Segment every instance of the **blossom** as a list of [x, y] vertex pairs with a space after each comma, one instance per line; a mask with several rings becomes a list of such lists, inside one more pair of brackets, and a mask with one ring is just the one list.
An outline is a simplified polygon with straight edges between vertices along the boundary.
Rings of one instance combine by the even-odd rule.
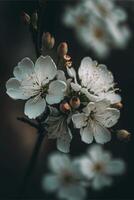
[[97, 17], [91, 16], [90, 17], [90, 23], [77, 32], [77, 37], [82, 44], [84, 48], [88, 49], [86, 50], [91, 49], [98, 57], [102, 58], [105, 57], [110, 53], [110, 49], [109, 42], [110, 40], [108, 31], [105, 26], [105, 24], [102, 20], [95, 18]]
[[71, 117], [58, 111], [58, 109], [54, 108], [51, 107], [51, 112], [46, 121], [45, 120], [45, 125], [47, 125], [47, 134], [49, 139], [56, 139], [57, 141], [57, 148], [61, 151], [65, 153], [68, 153], [70, 150], [70, 145], [72, 138], [72, 134], [70, 129], [68, 125], [70, 123]]
[[112, 74], [107, 68], [105, 65], [101, 64], [98, 65], [96, 61], [93, 61], [90, 57], [86, 57], [82, 59], [81, 64], [78, 71], [79, 78], [81, 82], [81, 85], [77, 84], [79, 83], [75, 81], [75, 83], [71, 83], [73, 90], [77, 91], [81, 91], [81, 93], [85, 94], [89, 100], [94, 101], [99, 101], [105, 99], [109, 100], [111, 103], [112, 104], [117, 103], [121, 101], [121, 96], [114, 92], [118, 89], [116, 89], [114, 88], [115, 82], [114, 84], [114, 79]]
[[110, 153], [102, 149], [102, 147], [98, 145], [92, 145], [88, 151], [88, 152], [87, 156], [83, 156], [79, 161], [79, 163], [81, 171], [90, 182], [90, 184], [93, 188], [97, 190], [101, 189], [106, 186], [110, 186], [112, 183], [112, 178], [111, 176], [124, 174], [125, 168], [125, 163], [120, 159], [113, 159]]
[[87, 9], [91, 14], [92, 15], [97, 17], [97, 20], [102, 20], [105, 24], [105, 30], [107, 30], [109, 34], [110, 41], [109, 42], [110, 45], [121, 48], [125, 46], [126, 45], [128, 40], [130, 37], [130, 32], [127, 26], [123, 25], [123, 24], [127, 19], [127, 15], [125, 11], [121, 8], [115, 5], [114, 1], [108, 0], [87, 0], [83, 2], [85, 9]]
[[57, 196], [60, 198], [58, 199], [77, 200], [83, 200], [86, 194], [85, 188], [84, 188], [82, 183], [80, 174], [75, 165], [75, 164], [76, 163], [69, 159], [69, 158], [67, 155], [59, 154], [54, 153], [56, 154], [51, 155], [49, 159], [49, 168], [51, 169], [52, 173], [50, 173], [44, 176], [43, 178], [42, 185], [43, 189], [49, 192], [56, 192], [57, 190]]
[[72, 120], [76, 128], [80, 129], [80, 134], [83, 142], [88, 143], [92, 143], [94, 137], [97, 143], [99, 143], [103, 144], [111, 140], [111, 134], [109, 130], [106, 128], [111, 128], [112, 126], [116, 124], [120, 116], [120, 111], [114, 108], [110, 108], [110, 102], [106, 100], [101, 100], [103, 101], [95, 102], [91, 102], [83, 109], [82, 113], [77, 113], [73, 115], [72, 116]]
[[78, 4], [74, 7], [68, 7], [64, 13], [63, 18], [63, 22], [66, 26], [71, 28], [74, 29], [74, 30], [79, 41], [83, 46], [84, 48], [93, 50], [95, 54], [99, 57], [104, 58], [109, 54], [111, 49], [116, 48], [121, 48], [125, 47], [127, 43], [131, 36], [129, 28], [125, 25], [125, 23], [127, 19], [127, 15], [125, 11], [119, 7], [114, 4], [113, 1], [109, 0], [84, 0]]
[[54, 80], [57, 74], [57, 68], [54, 62], [51, 58], [52, 57], [46, 56], [47, 57], [40, 56], [37, 60], [34, 67], [34, 63], [27, 57], [17, 64], [19, 65], [15, 67], [13, 72], [14, 76], [14, 77], [9, 79], [6, 84], [7, 92], [7, 93], [11, 98], [16, 99], [20, 99], [27, 100], [24, 110], [25, 114], [30, 118], [35, 118], [39, 116], [39, 115], [43, 113], [46, 107], [46, 101], [48, 104], [52, 104], [59, 103], [64, 97], [64, 91], [66, 90], [66, 86], [65, 82], [58, 80]]

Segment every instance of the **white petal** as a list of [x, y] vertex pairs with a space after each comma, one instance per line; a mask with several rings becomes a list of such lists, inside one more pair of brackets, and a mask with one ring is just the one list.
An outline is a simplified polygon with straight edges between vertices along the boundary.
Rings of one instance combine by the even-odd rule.
[[100, 123], [95, 122], [93, 126], [93, 131], [94, 137], [97, 143], [103, 144], [110, 141], [111, 139], [111, 134], [109, 130], [104, 127], [105, 126], [98, 124]]
[[103, 150], [102, 148], [103, 147], [97, 144], [95, 144], [93, 145], [88, 149], [88, 153], [90, 156], [92, 161], [94, 162], [98, 162], [102, 163], [103, 162], [106, 166], [106, 162], [107, 164], [111, 159], [111, 154], [108, 152]]
[[59, 190], [58, 196], [59, 198], [63, 198], [64, 200], [64, 198], [70, 200], [80, 200], [84, 199], [86, 195], [86, 191], [85, 190], [81, 185], [76, 184], [72, 184], [70, 185], [69, 185], [65, 187], [61, 187], [60, 192]]
[[83, 107], [83, 111], [86, 115], [87, 113], [87, 116], [89, 116], [92, 110], [93, 111], [95, 108], [95, 103], [91, 102], [89, 103], [88, 104], [84, 109]]
[[82, 157], [79, 162], [80, 162], [80, 168], [83, 175], [90, 179], [94, 176], [93, 165], [92, 161], [87, 157]]
[[52, 154], [49, 158], [49, 166], [52, 171], [56, 173], [61, 174], [62, 169], [64, 171], [65, 169], [69, 169], [71, 164], [71, 162], [68, 156], [64, 154], [56, 153], [54, 154]]
[[83, 113], [78, 113], [80, 114], [76, 114], [72, 115], [72, 120], [74, 124], [74, 125], [76, 128], [80, 128], [86, 126], [87, 124], [86, 120], [87, 122], [87, 116]]
[[15, 77], [19, 80], [23, 80], [24, 79], [29, 75], [33, 73], [34, 73], [34, 63], [30, 60], [32, 59], [30, 59], [26, 57], [27, 58], [22, 59], [18, 64], [19, 65], [15, 67], [13, 73]]
[[6, 83], [6, 87], [7, 91], [6, 92], [11, 98], [16, 99], [23, 99], [24, 100], [28, 98], [23, 94], [23, 92], [20, 87], [21, 86], [19, 81], [18, 80], [14, 78], [10, 78]]
[[51, 82], [49, 86], [48, 93], [46, 97], [46, 99], [47, 103], [51, 105], [51, 104], [55, 104], [60, 102], [64, 97], [64, 94], [67, 88], [67, 86], [65, 82], [58, 80]]
[[87, 127], [80, 129], [80, 133], [82, 141], [88, 144], [92, 143], [93, 141], [93, 132], [89, 124]]
[[58, 188], [60, 183], [58, 177], [55, 175], [50, 175], [52, 174], [48, 175], [47, 175], [43, 177], [42, 184], [42, 188], [47, 191], [52, 192], [56, 190], [58, 189], [56, 188]]
[[113, 15], [115, 16], [112, 16], [116, 19], [114, 20], [117, 20], [117, 24], [118, 22], [122, 22], [126, 20], [127, 18], [126, 12], [122, 9], [118, 8], [117, 7], [114, 11], [113, 9]]
[[71, 68], [67, 67], [67, 72], [70, 77], [75, 79], [76, 81], [76, 72], [74, 68], [72, 66]]
[[90, 79], [93, 73], [94, 68], [92, 64], [92, 59], [90, 57], [86, 57], [82, 59], [81, 64], [78, 71], [79, 77], [82, 81], [83, 85], [83, 86], [87, 86], [87, 83]]
[[43, 98], [39, 97], [38, 100], [35, 98], [37, 97], [33, 98], [30, 99], [26, 102], [24, 111], [25, 115], [27, 115], [30, 119], [34, 119], [40, 115], [45, 111], [46, 106], [46, 102]]
[[67, 130], [66, 134], [62, 134], [61, 137], [57, 138], [57, 147], [59, 151], [60, 149], [60, 151], [65, 153], [69, 153], [70, 149], [70, 145], [72, 138], [71, 132], [69, 128], [68, 127], [68, 132]]
[[57, 68], [54, 62], [50, 56], [45, 56], [47, 57], [41, 56], [37, 59], [37, 60], [35, 64], [35, 71], [37, 74], [38, 78], [42, 84], [43, 81], [46, 81], [46, 79], [51, 80], [56, 76], [57, 72]]
[[116, 109], [112, 108], [106, 108], [108, 109], [104, 110], [104, 112], [98, 115], [97, 113], [95, 117], [97, 121], [104, 125], [104, 127], [105, 127], [109, 128], [113, 126], [117, 123], [120, 116], [120, 111]]
[[125, 164], [122, 160], [116, 159], [118, 160], [112, 160], [106, 165], [106, 169], [105, 170], [106, 174], [113, 175], [119, 175], [125, 172]]
[[58, 70], [57, 73], [56, 78], [59, 80], [66, 82], [66, 79], [64, 71], [60, 70]]
[[112, 179], [109, 177], [102, 175], [96, 175], [96, 176], [93, 181], [92, 184], [93, 188], [97, 190], [99, 190], [106, 186], [110, 186], [112, 183]]
[[81, 86], [80, 85], [75, 83], [72, 83], [70, 84], [72, 89], [77, 92], [79, 92], [81, 90]]
[[112, 92], [108, 92], [104, 94], [102, 94], [102, 98], [105, 98], [111, 102], [111, 104], [113, 104], [121, 102], [121, 96], [120, 95], [113, 92], [111, 93]]

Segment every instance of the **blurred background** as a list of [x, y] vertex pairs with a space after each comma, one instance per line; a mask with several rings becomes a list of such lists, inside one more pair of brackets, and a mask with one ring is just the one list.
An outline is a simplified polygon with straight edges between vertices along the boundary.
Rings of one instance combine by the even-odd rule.
[[[37, 138], [36, 130], [21, 122], [17, 121], [17, 116], [23, 116], [23, 107], [24, 105], [22, 101], [14, 101], [6, 95], [5, 83], [12, 75], [13, 69], [22, 58], [29, 57], [35, 61], [36, 59], [35, 49], [28, 26], [23, 23], [20, 16], [23, 10], [24, 11], [30, 14], [37, 10], [38, 2], [33, 0], [1, 0], [0, 3], [0, 89], [1, 93], [0, 98], [0, 161], [0, 199], [9, 198], [15, 199], [19, 198], [19, 192], [24, 176], [27, 167]], [[120, 157], [124, 159], [127, 165], [126, 175], [115, 179], [114, 185], [99, 192], [95, 192], [89, 189], [89, 195], [87, 199], [134, 199], [134, 188], [133, 184], [134, 176], [134, 140], [133, 136], [134, 128], [133, 116], [134, 110], [134, 96], [133, 92], [134, 88], [134, 9], [134, 1], [124, 0], [120, 0], [116, 2], [119, 5], [128, 13], [128, 25], [130, 28], [132, 36], [126, 48], [122, 50], [114, 50], [111, 52], [109, 57], [104, 60], [99, 59], [90, 51], [88, 51], [81, 47], [73, 31], [63, 26], [61, 22], [62, 15], [66, 6], [78, 3], [74, 0], [63, 0], [59, 1], [55, 0], [48, 0], [46, 4], [42, 4], [43, 8], [41, 31], [49, 31], [56, 38], [56, 46], [60, 42], [66, 41], [69, 45], [69, 52], [77, 69], [82, 58], [88, 56], [98, 60], [98, 62], [106, 64], [113, 73], [120, 89], [124, 106], [121, 113], [121, 117], [116, 129], [126, 129], [132, 133], [131, 141], [127, 142], [120, 142], [114, 135], [112, 141], [105, 145], [105, 148], [110, 150], [116, 158]], [[48, 141], [46, 137], [42, 145], [36, 166], [29, 182], [24, 199], [51, 199], [55, 200], [55, 195], [51, 195], [49, 196], [43, 192], [40, 186], [41, 178], [47, 171], [47, 157], [52, 151], [56, 150], [55, 141]], [[70, 155], [74, 156], [79, 155], [83, 152], [85, 152], [88, 146], [80, 141], [80, 136], [76, 133], [72, 142]]]

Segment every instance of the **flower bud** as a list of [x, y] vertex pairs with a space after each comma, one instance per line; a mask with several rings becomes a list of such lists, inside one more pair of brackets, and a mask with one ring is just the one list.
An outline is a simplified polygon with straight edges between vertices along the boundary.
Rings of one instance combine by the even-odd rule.
[[113, 106], [114, 108], [121, 109], [123, 108], [123, 104], [121, 102], [117, 102], [119, 103], [113, 104]]
[[68, 102], [64, 102], [60, 104], [60, 110], [65, 113], [70, 111], [71, 109], [70, 104], [69, 106]]
[[70, 56], [66, 54], [67, 55], [63, 55], [65, 56], [63, 57], [65, 61], [70, 61], [71, 59], [71, 57]]
[[122, 129], [123, 130], [118, 130], [117, 133], [117, 138], [122, 141], [123, 140], [129, 140], [131, 136], [131, 133], [126, 130]]
[[22, 20], [24, 23], [29, 25], [31, 20], [30, 16], [26, 13], [24, 12], [22, 12], [21, 16]]
[[52, 49], [54, 47], [55, 41], [54, 36], [53, 38], [49, 32], [44, 33], [46, 32], [44, 32], [42, 36], [42, 47], [46, 49]]
[[72, 108], [76, 109], [79, 108], [80, 104], [80, 99], [78, 97], [74, 96], [70, 99], [70, 102], [69, 102]]
[[68, 46], [66, 42], [61, 42], [63, 43], [60, 43], [57, 49], [57, 52], [59, 56], [64, 58], [65, 54], [66, 55], [68, 51]]

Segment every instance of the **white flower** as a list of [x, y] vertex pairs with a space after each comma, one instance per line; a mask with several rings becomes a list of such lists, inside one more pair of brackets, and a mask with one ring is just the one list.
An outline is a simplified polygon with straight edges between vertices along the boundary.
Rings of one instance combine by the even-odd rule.
[[63, 151], [61, 152], [68, 153], [70, 150], [70, 145], [72, 138], [72, 136], [70, 128], [69, 129], [68, 125], [71, 119], [71, 117], [64, 114], [62, 114], [55, 108], [50, 107], [51, 111], [51, 112], [46, 121], [44, 122], [49, 126], [47, 127], [48, 137], [50, 139], [57, 139], [57, 146], [58, 150]]
[[78, 4], [74, 7], [67, 8], [64, 14], [63, 18], [63, 22], [65, 25], [74, 29], [78, 38], [78, 39], [85, 48], [93, 50], [98, 56], [103, 58], [107, 56], [112, 48], [120, 48], [124, 47], [127, 43], [131, 35], [130, 32], [129, 28], [125, 25], [124, 25], [127, 18], [125, 11], [119, 8], [110, 0], [84, 0]]
[[37, 60], [34, 67], [33, 63], [29, 58], [25, 58], [20, 62], [19, 62], [17, 67], [15, 67], [13, 73], [15, 77], [8, 80], [6, 84], [7, 92], [7, 93], [11, 98], [16, 99], [20, 99], [27, 100], [24, 111], [26, 115], [30, 118], [35, 118], [39, 116], [39, 115], [43, 113], [46, 107], [46, 102], [49, 104], [53, 104], [58, 103], [62, 100], [64, 96], [64, 92], [66, 89], [66, 85], [63, 81], [57, 80], [52, 81], [56, 76], [57, 72], [57, 68], [51, 57], [47, 56], [46, 57], [40, 56]]
[[76, 200], [82, 200], [86, 196], [86, 192], [84, 187], [82, 185], [81, 177], [78, 171], [76, 165], [75, 167], [75, 162], [71, 161], [67, 155], [59, 154], [53, 154], [55, 155], [51, 155], [49, 162], [49, 166], [52, 172], [52, 173], [45, 176], [44, 176], [42, 184], [44, 190], [48, 191], [49, 192], [57, 192], [57, 197], [58, 195], [59, 199]]
[[90, 23], [77, 32], [77, 36], [79, 40], [83, 45], [84, 48], [91, 49], [93, 50], [95, 54], [96, 54], [101, 58], [105, 57], [109, 54], [111, 47], [109, 46], [109, 42], [110, 40], [108, 31], [105, 26], [105, 24], [102, 20], [95, 18], [97, 17], [91, 16], [90, 17]]
[[125, 46], [126, 45], [131, 34], [127, 26], [123, 25], [127, 18], [127, 15], [125, 11], [119, 7], [115, 5], [114, 1], [108, 0], [87, 0], [82, 2], [85, 9], [89, 11], [91, 15], [95, 16], [98, 19], [96, 20], [101, 20], [106, 24], [102, 27], [109, 33], [109, 45], [121, 48]]
[[84, 108], [82, 113], [78, 113], [73, 115], [72, 118], [73, 123], [76, 128], [80, 129], [80, 134], [83, 142], [88, 143], [92, 143], [94, 138], [97, 143], [99, 143], [103, 144], [111, 140], [111, 134], [109, 130], [106, 128], [109, 128], [116, 124], [120, 116], [120, 112], [116, 109], [114, 108], [110, 108], [110, 102], [105, 100], [101, 100], [103, 101], [97, 102], [95, 103], [91, 102]]
[[125, 163], [120, 159], [112, 159], [111, 154], [108, 152], [102, 149], [102, 147], [98, 145], [93, 145], [88, 151], [88, 155], [83, 157], [79, 160], [80, 168], [84, 176], [91, 181], [90, 183], [93, 188], [97, 190], [102, 188], [105, 186], [110, 186], [112, 183], [112, 177], [110, 176], [116, 175], [120, 175], [124, 173], [125, 169]]
[[78, 71], [79, 78], [81, 81], [81, 86], [77, 83], [71, 83], [72, 88], [76, 91], [80, 91], [86, 95], [91, 101], [100, 101], [98, 100], [106, 99], [110, 101], [111, 103], [112, 104], [117, 103], [121, 101], [121, 99], [120, 95], [116, 94], [115, 91], [114, 85], [115, 85], [113, 76], [111, 72], [109, 71], [105, 65], [101, 64], [98, 65], [96, 61], [94, 61], [89, 57], [85, 57], [81, 62], [81, 64]]

